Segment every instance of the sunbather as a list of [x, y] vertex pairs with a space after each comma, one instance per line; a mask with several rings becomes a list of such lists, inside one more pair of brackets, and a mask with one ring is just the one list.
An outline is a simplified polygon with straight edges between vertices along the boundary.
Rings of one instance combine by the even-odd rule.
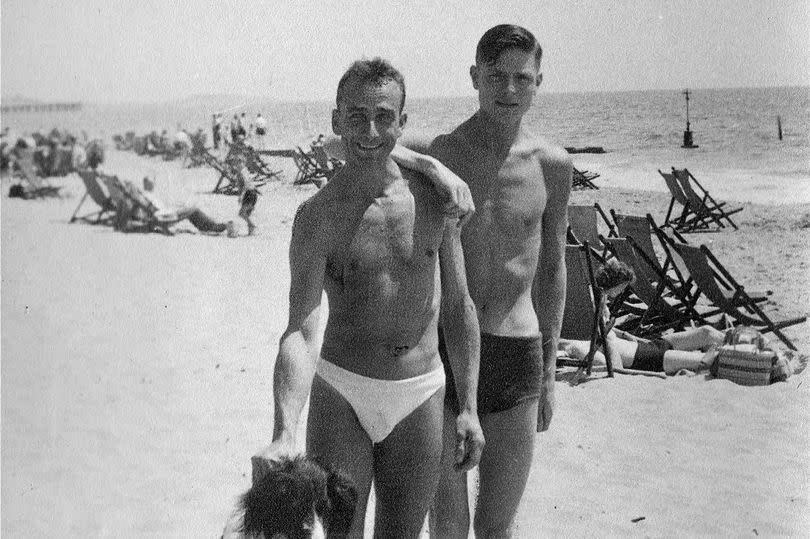
[[[717, 347], [723, 343], [726, 334], [710, 326], [704, 326], [664, 335], [659, 338], [643, 339], [621, 330], [611, 329], [606, 337], [611, 363], [614, 369], [629, 369], [674, 374], [682, 370], [698, 371], [709, 367], [717, 354]], [[596, 285], [610, 298], [617, 296], [629, 285], [634, 282], [635, 276], [631, 268], [615, 259], [611, 259], [595, 273]], [[573, 358], [584, 359], [590, 350], [590, 341], [561, 340], [558, 348]], [[606, 359], [602, 350], [598, 350], [594, 357], [595, 363], [605, 364]], [[610, 316], [606, 308], [604, 314], [606, 320]]]
[[229, 237], [236, 237], [236, 232], [234, 223], [232, 220], [225, 222], [215, 220], [196, 206], [192, 205], [184, 205], [173, 209], [153, 194], [154, 183], [144, 178], [144, 188], [141, 193], [152, 205], [155, 209], [154, 216], [160, 219], [181, 221], [186, 219], [201, 232], [212, 233], [218, 234], [227, 231]]

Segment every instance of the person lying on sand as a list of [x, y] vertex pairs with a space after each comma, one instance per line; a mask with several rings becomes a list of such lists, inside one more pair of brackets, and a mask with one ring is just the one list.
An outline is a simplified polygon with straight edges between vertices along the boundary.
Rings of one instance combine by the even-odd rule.
[[[648, 339], [640, 338], [625, 331], [611, 328], [606, 337], [611, 364], [617, 372], [628, 369], [637, 371], [658, 372], [673, 375], [685, 370], [695, 372], [710, 369], [718, 354], [718, 348], [725, 342], [727, 331], [721, 331], [709, 325], [705, 325]], [[594, 273], [597, 285], [608, 298], [614, 298], [635, 281], [635, 274], [629, 266], [615, 259], [611, 259]], [[777, 363], [773, 367], [771, 381], [781, 381], [802, 371], [806, 365], [808, 356], [779, 350]], [[576, 359], [584, 359], [590, 350], [590, 341], [560, 340], [559, 350]], [[594, 363], [604, 365], [606, 361], [604, 351], [600, 349], [594, 356]], [[609, 312], [603, 312], [606, 318], [610, 317]]]

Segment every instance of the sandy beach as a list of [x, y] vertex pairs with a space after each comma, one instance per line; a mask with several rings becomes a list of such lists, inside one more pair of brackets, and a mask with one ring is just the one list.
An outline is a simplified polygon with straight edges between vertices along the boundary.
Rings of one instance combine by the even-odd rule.
[[[279, 338], [286, 322], [289, 278], [287, 255], [292, 218], [298, 204], [314, 192], [314, 186], [291, 187], [294, 169], [290, 160], [276, 163], [286, 169], [286, 182], [265, 185], [255, 213], [258, 235], [233, 239], [200, 235], [188, 224], [177, 225], [175, 236], [118, 233], [107, 227], [67, 223], [85, 189], [76, 175], [52, 180], [62, 187], [63, 199], [28, 201], [7, 198], [9, 179], [2, 181], [2, 536], [7, 537], [218, 537], [236, 496], [250, 485], [250, 457], [269, 440], [272, 426], [272, 372]], [[559, 379], [556, 411], [550, 431], [538, 435], [533, 469], [519, 516], [519, 537], [810, 536], [810, 387], [806, 372], [777, 385], [749, 388], [703, 376], [658, 378], [596, 375], [576, 388]], [[768, 306], [780, 317], [806, 315], [810, 309], [810, 198], [782, 194], [778, 207], [769, 193], [743, 199], [738, 231], [690, 236], [690, 242], [706, 244], [746, 288], [772, 290]], [[576, 166], [601, 172], [600, 191], [574, 192], [571, 203], [598, 203], [619, 212], [663, 217], [669, 200], [655, 169], [680, 164], [675, 160], [610, 162], [593, 156], [575, 160]], [[236, 218], [236, 198], [208, 194], [217, 179], [212, 169], [182, 169], [179, 164], [108, 150], [104, 170], [137, 181], [146, 174], [156, 178], [158, 194], [170, 201], [195, 203], [218, 218]], [[722, 164], [710, 169], [704, 164], [705, 183], [719, 199], [733, 190], [735, 170]], [[800, 350], [810, 352], [810, 323], [785, 330]]]

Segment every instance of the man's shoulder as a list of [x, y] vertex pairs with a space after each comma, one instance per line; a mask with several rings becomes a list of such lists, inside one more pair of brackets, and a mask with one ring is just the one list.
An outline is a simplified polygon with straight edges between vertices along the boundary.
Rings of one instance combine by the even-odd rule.
[[424, 204], [438, 212], [442, 213], [441, 201], [439, 196], [427, 177], [416, 171], [405, 168], [401, 168], [402, 176], [414, 198], [415, 204]]
[[572, 162], [569, 154], [562, 145], [551, 141], [547, 138], [538, 136], [533, 138], [536, 151], [541, 160], [553, 165], [564, 165]]

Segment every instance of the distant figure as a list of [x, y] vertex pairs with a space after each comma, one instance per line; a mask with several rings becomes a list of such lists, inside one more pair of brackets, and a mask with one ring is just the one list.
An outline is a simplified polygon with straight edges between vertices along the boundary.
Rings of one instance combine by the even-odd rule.
[[219, 149], [219, 144], [222, 136], [221, 131], [222, 118], [220, 114], [217, 113], [212, 116], [212, 134], [214, 149]]
[[265, 145], [265, 136], [267, 132], [267, 120], [263, 117], [261, 113], [258, 113], [256, 117], [255, 124], [255, 136], [257, 140], [257, 145], [260, 149], [264, 149]]
[[233, 118], [230, 123], [229, 129], [231, 141], [232, 143], [239, 140], [239, 136], [240, 132], [239, 127], [239, 118], [237, 114], [234, 114]]
[[92, 139], [87, 145], [85, 150], [86, 158], [85, 164], [92, 169], [96, 169], [100, 164], [104, 162], [104, 149], [103, 142], [99, 139]]
[[248, 133], [246, 114], [243, 112], [237, 119], [237, 132], [239, 140], [243, 140], [247, 137]]
[[196, 206], [192, 205], [185, 205], [173, 208], [166, 204], [153, 193], [154, 186], [154, 182], [145, 177], [143, 178], [143, 190], [138, 189], [137, 186], [132, 185], [144, 198], [150, 202], [155, 209], [154, 215], [159, 218], [163, 218], [169, 220], [181, 220], [186, 219], [201, 232], [218, 234], [227, 231], [229, 237], [234, 237], [234, 226], [233, 221], [224, 222], [218, 221], [212, 218]]

